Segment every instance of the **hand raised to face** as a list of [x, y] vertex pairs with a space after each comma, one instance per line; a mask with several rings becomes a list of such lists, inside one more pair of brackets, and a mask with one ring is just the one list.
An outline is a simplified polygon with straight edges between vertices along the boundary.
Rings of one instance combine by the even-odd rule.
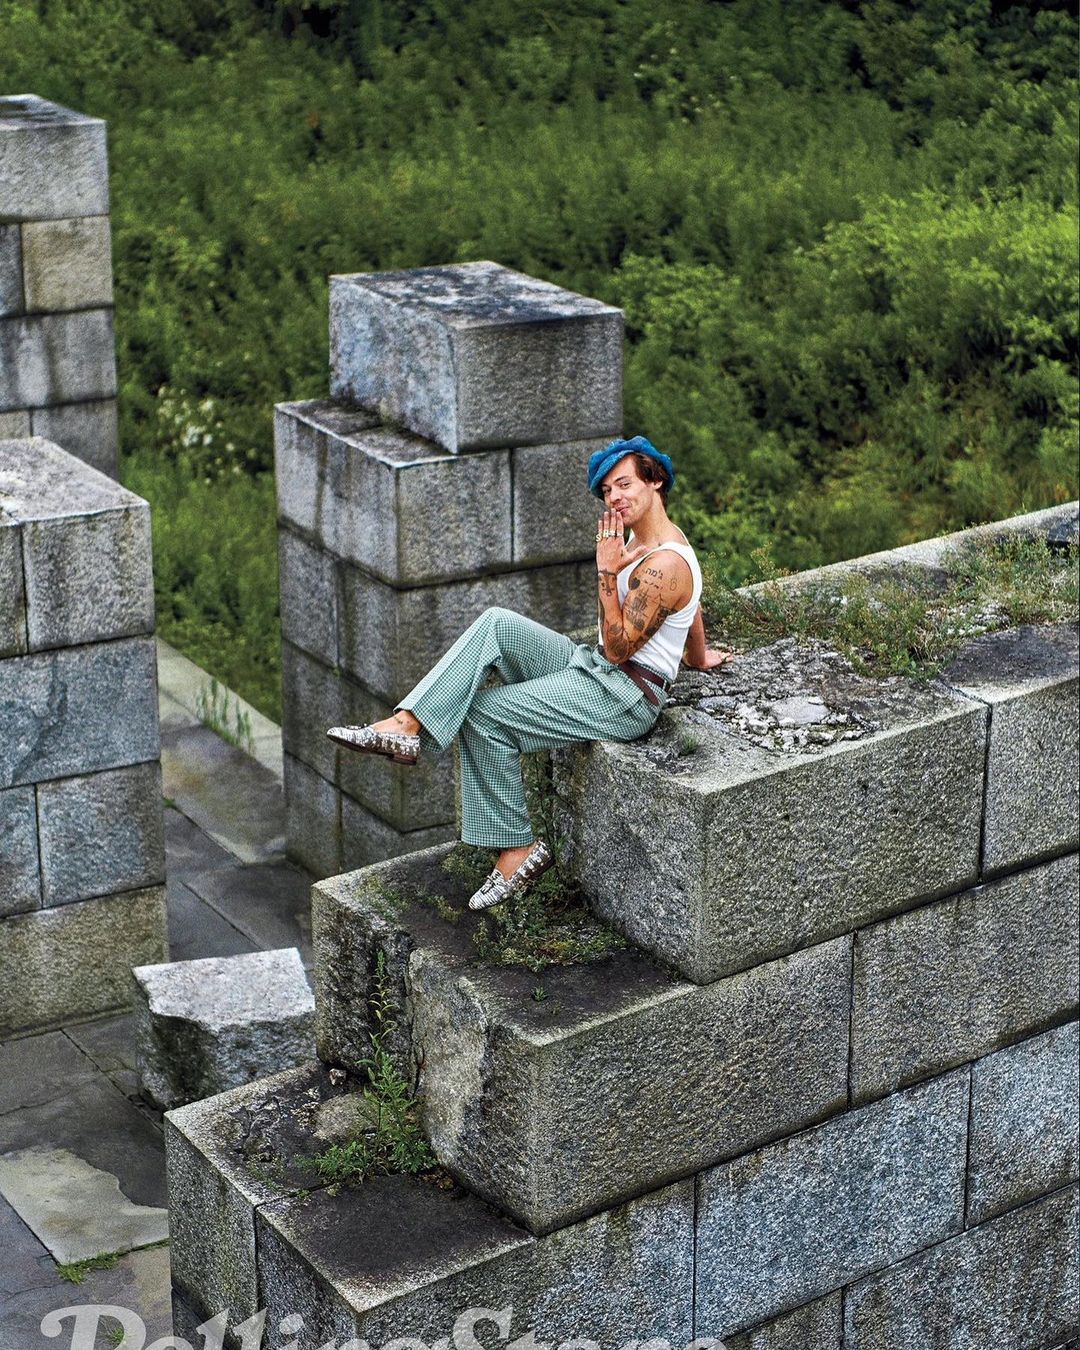
[[631, 549], [626, 548], [623, 520], [619, 511], [606, 508], [598, 522], [596, 542], [596, 565], [599, 573], [616, 573], [648, 552], [646, 545], [637, 545]]

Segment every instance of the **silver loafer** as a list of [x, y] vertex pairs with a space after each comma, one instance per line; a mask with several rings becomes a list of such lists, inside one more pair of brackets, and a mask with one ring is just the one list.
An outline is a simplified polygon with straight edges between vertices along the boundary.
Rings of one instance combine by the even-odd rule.
[[523, 892], [554, 864], [554, 856], [545, 842], [541, 840], [535, 843], [527, 856], [511, 876], [506, 877], [496, 868], [469, 900], [469, 909], [482, 910]]
[[411, 765], [417, 763], [420, 742], [418, 734], [378, 731], [370, 726], [331, 727], [326, 734], [331, 741], [348, 749], [390, 757], [395, 762]]

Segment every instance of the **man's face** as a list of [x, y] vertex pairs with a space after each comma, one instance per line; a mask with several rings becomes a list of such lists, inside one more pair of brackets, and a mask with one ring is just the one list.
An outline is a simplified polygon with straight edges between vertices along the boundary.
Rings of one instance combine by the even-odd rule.
[[601, 485], [605, 506], [619, 511], [624, 525], [631, 526], [644, 515], [651, 505], [657, 491], [657, 485], [640, 479], [635, 459], [630, 455], [619, 461], [602, 480]]

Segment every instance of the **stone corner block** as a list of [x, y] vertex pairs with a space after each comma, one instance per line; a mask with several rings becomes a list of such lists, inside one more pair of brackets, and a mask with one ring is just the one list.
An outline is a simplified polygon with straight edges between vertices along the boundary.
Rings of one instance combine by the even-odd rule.
[[[19, 224], [0, 224], [0, 318], [23, 313], [25, 307], [22, 275], [21, 234]], [[12, 433], [5, 431], [2, 417], [0, 417], [0, 438]]]
[[111, 398], [33, 409], [31, 414], [33, 434], [58, 445], [89, 465], [114, 480], [119, 479], [119, 441], [117, 403], [115, 398]]
[[35, 792], [31, 785], [0, 791], [0, 840], [4, 841], [0, 853], [0, 918], [39, 909], [41, 905], [41, 880]]
[[22, 535], [18, 522], [6, 514], [0, 505], [0, 659], [27, 652], [26, 614]]
[[454, 452], [529, 444], [547, 444], [619, 434], [622, 415], [622, 311], [488, 261], [404, 271], [333, 276], [330, 283], [331, 391], [335, 397], [350, 399]]
[[70, 110], [31, 94], [0, 96], [0, 220], [41, 220], [103, 215], [108, 211], [108, 179], [105, 122]]
[[111, 239], [108, 215], [98, 215], [75, 219], [27, 221], [22, 226], [22, 245], [25, 311], [29, 313], [89, 309], [111, 306], [113, 302]]
[[156, 1106], [167, 1109], [210, 1096], [308, 1061], [313, 1056], [314, 999], [307, 981], [298, 949], [292, 948], [134, 968], [132, 973], [139, 993], [135, 1001], [140, 1088]]

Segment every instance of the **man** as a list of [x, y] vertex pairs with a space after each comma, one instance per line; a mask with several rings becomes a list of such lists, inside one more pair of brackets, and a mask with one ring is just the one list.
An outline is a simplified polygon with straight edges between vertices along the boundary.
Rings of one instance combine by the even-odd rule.
[[[520, 754], [595, 739], [633, 741], [650, 730], [661, 712], [681, 658], [695, 668], [708, 669], [731, 659], [731, 652], [707, 648], [700, 611], [701, 575], [692, 547], [666, 514], [667, 495], [676, 478], [670, 459], [641, 437], [615, 441], [589, 458], [588, 487], [605, 505], [596, 534], [598, 647], [578, 643], [510, 610], [491, 608], [479, 617], [387, 718], [368, 727], [334, 727], [326, 734], [340, 745], [414, 764], [421, 750], [446, 750], [456, 734], [460, 748], [463, 842], [500, 850], [494, 869], [468, 904], [483, 909], [529, 887], [554, 861], [546, 842], [533, 839], [521, 777]], [[496, 688], [483, 687], [492, 666], [506, 682]], [[632, 530], [632, 546], [623, 536]]]

